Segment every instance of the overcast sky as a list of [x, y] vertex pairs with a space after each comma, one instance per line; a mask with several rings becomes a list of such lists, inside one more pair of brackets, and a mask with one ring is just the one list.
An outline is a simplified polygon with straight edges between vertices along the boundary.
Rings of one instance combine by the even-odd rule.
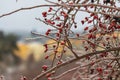
[[[36, 29], [43, 30], [43, 31], [48, 27], [42, 27], [45, 26], [44, 24], [40, 22], [35, 20], [35, 17], [41, 17], [41, 12], [44, 11], [44, 8], [40, 9], [42, 8], [37, 8], [39, 9], [28, 10], [30, 11], [24, 11], [18, 12], [14, 14], [1, 18], [0, 19], [0, 30], [8, 31], [12, 32], [11, 31], [23, 30], [22, 31], [26, 30], [24, 31], [30, 31]], [[46, 2], [43, 0], [18, 0], [17, 4], [16, 1], [17, 0], [1, 0], [0, 3], [0, 15], [5, 14], [3, 13], [7, 13], [20, 8], [24, 7], [28, 7], [36, 5], [44, 4]]]
[[[39, 9], [35, 9], [26, 11], [21, 11], [11, 15], [3, 17], [4, 18], [0, 18], [0, 30], [9, 31], [9, 32], [21, 30], [24, 31], [29, 31], [33, 30], [44, 31], [48, 29], [47, 25], [46, 25], [43, 23], [35, 20], [36, 17], [42, 17], [41, 14], [42, 11], [45, 11], [45, 8], [37, 8]], [[36, 5], [45, 4], [45, 0], [18, 0], [17, 4], [16, 1], [16, 0], [1, 0], [0, 3], [0, 15], [2, 15], [2, 14], [10, 12], [20, 8], [33, 6]], [[78, 16], [80, 17], [84, 17], [82, 16], [86, 14], [82, 14], [80, 15]], [[81, 29], [81, 28], [82, 27], [78, 28]]]
[[[45, 8], [36, 8], [38, 9], [34, 9], [26, 11], [21, 11], [5, 17], [1, 18], [0, 19], [0, 30], [9, 31], [9, 32], [21, 30], [24, 31], [28, 31], [30, 32], [32, 30], [44, 31], [48, 29], [47, 25], [46, 25], [43, 23], [35, 20], [36, 17], [42, 17], [41, 14], [42, 11], [45, 11]], [[18, 0], [18, 2], [15, 1], [17, 0], [1, 0], [0, 3], [0, 15], [13, 11], [20, 8], [29, 7], [36, 5], [45, 4], [45, 0]], [[83, 16], [87, 15], [83, 13], [79, 15], [78, 15], [76, 20], [80, 20], [77, 18], [81, 18], [81, 19], [85, 17]], [[79, 30], [84, 29], [82, 28], [86, 26], [79, 25], [79, 28], [76, 30], [78, 30], [81, 29]], [[120, 6], [120, 3], [117, 4]]]

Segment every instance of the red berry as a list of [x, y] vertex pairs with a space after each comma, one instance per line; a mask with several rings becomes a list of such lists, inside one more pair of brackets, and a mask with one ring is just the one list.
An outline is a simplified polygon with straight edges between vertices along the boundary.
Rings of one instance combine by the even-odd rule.
[[92, 28], [92, 32], [96, 31], [97, 29], [98, 28], [94, 27]]
[[56, 36], [59, 37], [61, 35], [58, 33], [56, 33]]
[[46, 33], [44, 33], [48, 36], [51, 31], [51, 29], [48, 29]]
[[95, 48], [95, 44], [93, 43], [90, 44], [92, 48]]
[[66, 50], [63, 50], [63, 53], [66, 53]]
[[51, 30], [52, 29], [48, 29], [47, 32], [50, 32]]
[[43, 65], [42, 68], [42, 69], [46, 71], [48, 67], [47, 65]]
[[45, 59], [48, 59], [49, 58], [48, 54], [46, 57], [45, 55]]
[[65, 41], [64, 43], [62, 40], [61, 45], [65, 45]]
[[112, 65], [108, 64], [107, 67], [108, 68], [112, 68]]
[[51, 24], [51, 20], [46, 20], [47, 23]]
[[85, 49], [86, 52], [88, 49], [88, 47], [87, 46], [84, 47]]
[[93, 66], [95, 64], [92, 60], [91, 65]]
[[80, 37], [80, 35], [78, 34], [75, 35], [78, 37]]
[[93, 20], [89, 20], [88, 23], [94, 22], [93, 21]]
[[93, 19], [98, 19], [98, 16], [96, 15], [94, 15]]
[[110, 38], [108, 37], [106, 38], [107, 42]]
[[88, 21], [88, 17], [85, 17], [85, 20]]
[[102, 54], [101, 52], [100, 57], [104, 57], [103, 52]]
[[108, 71], [103, 72], [106, 74], [108, 74]]
[[58, 51], [56, 50], [54, 51], [55, 55]]
[[63, 18], [67, 18], [68, 16], [69, 15], [65, 13], [63, 16], [65, 17]]
[[58, 24], [56, 24], [56, 26], [61, 27], [62, 24], [60, 23]]
[[84, 30], [84, 31], [88, 30], [89, 27], [85, 27]]
[[51, 22], [50, 24], [54, 25], [56, 23], [52, 21]]
[[53, 10], [51, 6], [48, 11], [49, 12], [51, 12]]
[[93, 8], [95, 6], [90, 6], [90, 8]]
[[49, 34], [49, 32], [44, 33], [48, 36]]
[[42, 12], [43, 17], [47, 17], [47, 12]]
[[88, 34], [88, 39], [90, 39], [94, 36], [92, 34]]
[[119, 26], [118, 24], [117, 29], [120, 29], [120, 25]]
[[57, 17], [54, 19], [59, 20], [60, 20], [60, 17]]
[[102, 71], [104, 70], [100, 67], [99, 66], [96, 70], [100, 73], [104, 72]]
[[48, 51], [47, 47], [44, 52], [46, 53]]
[[99, 78], [96, 80], [104, 80], [100, 78]]
[[57, 47], [55, 46], [57, 45], [53, 45], [53, 48]]
[[65, 17], [64, 18], [68, 17], [68, 14], [66, 12], [62, 11], [61, 10], [61, 15]]
[[59, 33], [62, 33], [62, 28], [59, 28]]
[[46, 44], [42, 45], [46, 48], [48, 48], [48, 45]]
[[91, 17], [95, 15], [96, 14], [92, 13], [90, 15]]
[[113, 34], [113, 39], [116, 39], [118, 37], [114, 35]]
[[81, 21], [82, 25], [84, 24], [84, 20]]
[[58, 63], [58, 65], [62, 63], [62, 61], [58, 61], [57, 65]]
[[[24, 76], [22, 76], [20, 80], [29, 80]], [[1, 80], [1, 79], [0, 78], [0, 80]]]
[[74, 28], [77, 28], [77, 25], [74, 25]]
[[89, 32], [90, 34], [92, 31], [92, 29], [90, 29]]
[[89, 60], [90, 60], [90, 56], [86, 56], [86, 59]]

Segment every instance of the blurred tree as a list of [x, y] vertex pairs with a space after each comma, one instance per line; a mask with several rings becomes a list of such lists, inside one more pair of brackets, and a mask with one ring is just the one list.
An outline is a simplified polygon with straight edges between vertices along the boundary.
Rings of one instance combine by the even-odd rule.
[[[1, 30], [0, 32], [0, 61], [3, 61], [4, 63], [4, 61], [8, 63], [10, 64], [7, 65], [11, 64], [12, 63], [13, 64], [14, 63], [15, 64], [19, 62], [19, 58], [13, 54], [13, 50], [17, 49], [16, 50], [18, 49], [16, 43], [18, 39], [18, 37], [16, 35], [12, 34], [5, 35]], [[11, 61], [12, 61], [12, 62], [11, 63]]]

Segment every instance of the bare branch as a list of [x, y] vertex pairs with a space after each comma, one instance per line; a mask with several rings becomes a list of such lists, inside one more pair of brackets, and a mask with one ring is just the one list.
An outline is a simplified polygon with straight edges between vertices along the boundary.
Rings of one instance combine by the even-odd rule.
[[1, 19], [2, 17], [10, 15], [17, 12], [22, 11], [34, 9], [42, 7], [50, 7], [48, 6], [58, 7], [60, 5], [49, 5], [45, 4], [47, 5], [39, 5], [31, 7], [23, 8], [18, 9], [8, 13], [1, 15], [0, 16]]
[[92, 56], [96, 54], [99, 54], [104, 52], [108, 52], [120, 50], [120, 47], [114, 47], [116, 48], [112, 48], [105, 50], [93, 52], [80, 56], [77, 58], [72, 59], [68, 61], [56, 66], [43, 73], [42, 73], [34, 78], [33, 80], [39, 80], [40, 77], [41, 79], [41, 77], [46, 75], [48, 73], [56, 69], [57, 68], [63, 67], [64, 66], [68, 64], [76, 61], [84, 58], [87, 56]]
[[[70, 72], [71, 72], [79, 68], [85, 67], [89, 65], [91, 65], [91, 63], [81, 66], [78, 66], [74, 68], [70, 69], [59, 75], [55, 77], [52, 78], [54, 79], [58, 79]], [[108, 57], [106, 58], [102, 58], [94, 61], [93, 63], [99, 62], [103, 60], [109, 60], [120, 59], [120, 57]], [[92, 77], [93, 77], [93, 76], [92, 75]]]

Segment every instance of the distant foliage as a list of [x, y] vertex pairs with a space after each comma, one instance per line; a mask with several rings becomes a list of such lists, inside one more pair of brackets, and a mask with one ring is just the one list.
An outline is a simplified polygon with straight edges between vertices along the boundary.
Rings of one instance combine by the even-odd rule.
[[12, 58], [18, 58], [13, 54], [13, 50], [17, 50], [18, 49], [16, 43], [18, 39], [18, 37], [17, 36], [13, 34], [9, 34], [5, 35], [4, 32], [0, 31], [0, 60], [2, 61], [8, 58], [6, 57], [11, 55], [12, 56], [14, 57]]

